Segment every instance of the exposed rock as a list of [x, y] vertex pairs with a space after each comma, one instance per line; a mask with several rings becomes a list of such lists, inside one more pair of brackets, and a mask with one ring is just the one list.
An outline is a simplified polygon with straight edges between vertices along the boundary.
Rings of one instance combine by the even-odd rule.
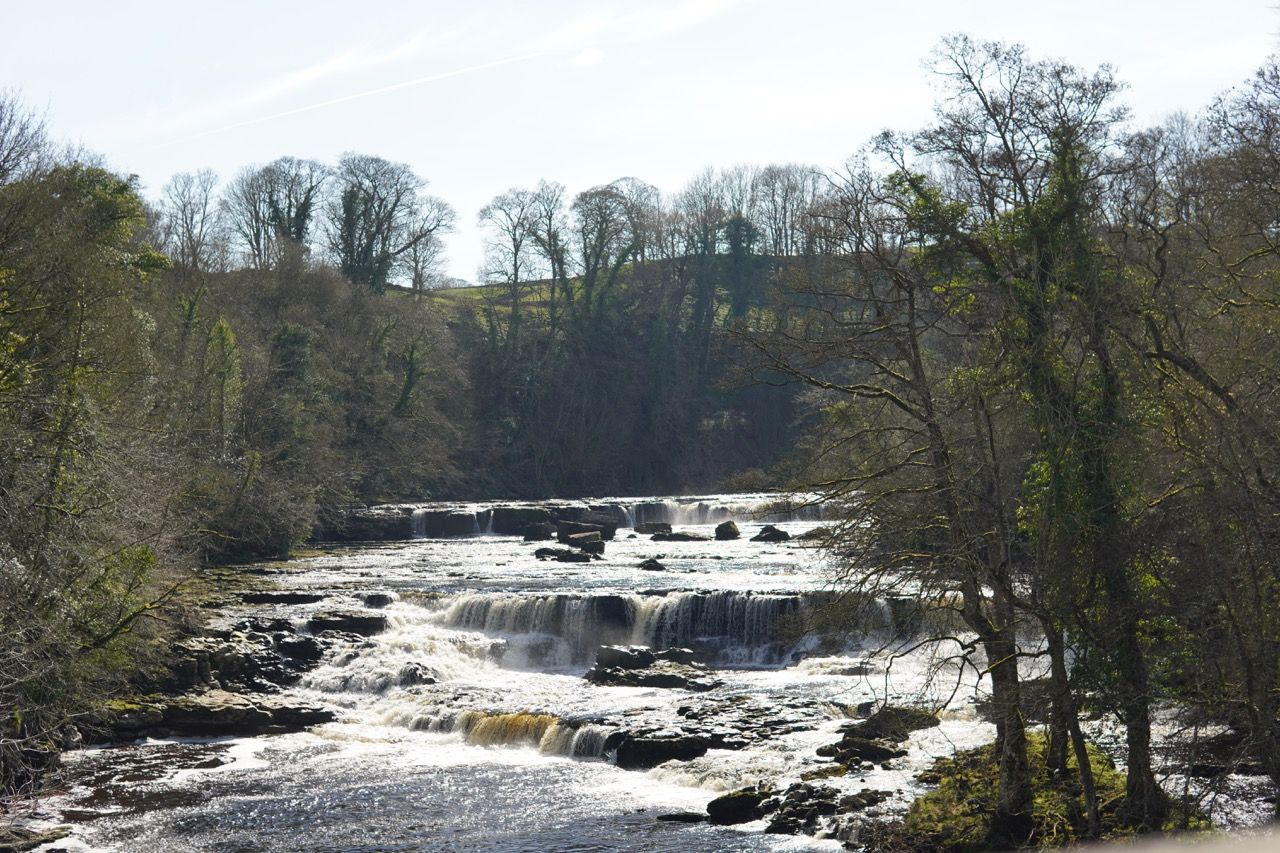
[[790, 534], [772, 525], [765, 525], [761, 529], [750, 541], [755, 542], [777, 543], [789, 541], [791, 538]]
[[628, 669], [640, 669], [650, 666], [656, 662], [657, 658], [652, 650], [645, 646], [614, 646], [602, 645], [597, 649], [595, 663], [597, 667]]
[[568, 548], [563, 549], [555, 548], [538, 548], [535, 552], [535, 558], [543, 560], [553, 560], [561, 562], [590, 562], [593, 555], [583, 551], [578, 551]]
[[605, 545], [600, 533], [594, 531], [568, 535], [564, 540], [569, 546], [590, 554], [600, 555], [604, 553]]
[[656, 533], [651, 537], [652, 541], [667, 542], [693, 542], [710, 541], [710, 537], [700, 534], [681, 531], [679, 532]]
[[493, 508], [490, 520], [490, 526], [494, 534], [506, 536], [527, 535], [527, 531], [534, 525], [546, 525], [552, 527], [550, 510], [545, 507], [500, 506]]
[[884, 706], [865, 720], [843, 726], [842, 730], [846, 735], [868, 739], [883, 739], [898, 743], [906, 741], [912, 731], [940, 726], [940, 721], [933, 712], [915, 708], [894, 706]]
[[[0, 827], [0, 853], [23, 853], [34, 850], [44, 845], [52, 843], [66, 837], [70, 832], [70, 828], [63, 826], [46, 829], [10, 825]], [[699, 815], [699, 820], [704, 816]]]
[[460, 537], [473, 536], [480, 532], [480, 526], [475, 513], [467, 511], [450, 511], [439, 522], [439, 536], [446, 537]]
[[614, 667], [598, 663], [583, 676], [588, 682], [601, 685], [647, 687], [688, 690], [694, 692], [705, 692], [720, 686], [721, 682], [713, 678], [705, 667], [658, 659], [648, 665], [626, 665]]
[[240, 595], [241, 601], [247, 604], [306, 604], [318, 602], [326, 598], [326, 594], [291, 591], [275, 591], [270, 590], [246, 592]]
[[568, 543], [570, 536], [587, 533], [597, 533], [602, 540], [612, 540], [616, 534], [617, 526], [571, 521], [561, 521], [556, 523], [558, 542]]
[[[577, 520], [582, 523], [596, 524], [615, 532], [619, 528], [627, 525], [627, 515], [620, 507], [613, 505], [592, 505], [587, 512], [580, 516]], [[606, 537], [606, 539], [614, 538], [612, 533]]]
[[643, 561], [639, 566], [640, 569], [648, 571], [668, 571], [667, 567], [656, 558], [650, 558]]
[[329, 522], [318, 526], [313, 537], [320, 540], [341, 541], [386, 541], [408, 539], [414, 536], [413, 508], [406, 506], [356, 507]]
[[751, 787], [729, 793], [711, 800], [706, 806], [709, 823], [720, 825], [728, 825], [744, 823], [756, 820], [763, 816], [761, 806], [773, 793], [771, 789]]
[[557, 530], [555, 525], [550, 522], [535, 522], [526, 526], [523, 531], [523, 537], [525, 542], [534, 541], [543, 541], [555, 539]]
[[670, 533], [672, 529], [671, 524], [666, 522], [643, 522], [635, 524], [634, 531], [639, 534], [651, 535], [657, 533]]
[[710, 745], [707, 737], [677, 734], [638, 735], [627, 733], [617, 745], [615, 762], [618, 767], [625, 769], [650, 769], [669, 760], [687, 761], [705, 755]]
[[906, 755], [908, 751], [884, 742], [846, 734], [840, 742], [819, 747], [817, 751], [820, 756], [833, 757], [839, 764], [854, 765], [866, 762], [877, 764]]
[[684, 823], [692, 824], [705, 822], [708, 819], [706, 814], [694, 812], [675, 812], [677, 813], [662, 814], [658, 815], [656, 819], [660, 821]]
[[321, 642], [312, 636], [289, 635], [278, 638], [276, 642], [276, 648], [280, 654], [297, 661], [312, 662], [318, 662], [323, 656], [325, 649]]
[[205, 692], [131, 702], [121, 701], [110, 702], [89, 734], [99, 740], [104, 733], [108, 740], [128, 740], [149, 736], [203, 736], [248, 735], [297, 731], [334, 720], [334, 712], [319, 706], [270, 696], [247, 696], [220, 690], [210, 690]]
[[733, 520], [728, 520], [716, 526], [715, 531], [715, 539], [721, 541], [726, 541], [739, 539], [741, 535], [739, 528]]
[[397, 683], [402, 687], [406, 687], [418, 685], [429, 685], [437, 683], [437, 674], [428, 667], [420, 663], [414, 662], [403, 665], [397, 676]]
[[388, 617], [382, 613], [362, 611], [329, 611], [310, 617], [306, 624], [308, 630], [314, 634], [329, 630], [333, 630], [368, 636], [382, 632], [387, 628]]
[[366, 607], [375, 608], [383, 608], [388, 606], [398, 599], [395, 594], [386, 592], [373, 592], [361, 595], [361, 600]]
[[815, 541], [820, 542], [825, 541], [831, 538], [832, 532], [830, 528], [820, 526], [792, 537], [798, 541], [813, 542]]

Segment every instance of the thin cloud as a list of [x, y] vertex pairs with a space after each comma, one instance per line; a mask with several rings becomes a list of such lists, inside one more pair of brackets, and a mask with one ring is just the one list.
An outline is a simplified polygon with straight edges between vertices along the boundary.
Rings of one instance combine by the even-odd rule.
[[269, 115], [230, 124], [194, 135], [190, 139], [198, 139], [245, 127], [256, 125], [353, 101], [404, 89], [529, 60], [545, 54], [539, 52], [521, 55], [407, 80], [392, 84], [279, 112]]
[[697, 26], [729, 10], [742, 0], [680, 0], [647, 5], [637, 10], [630, 8], [612, 15], [595, 13], [580, 16], [545, 34], [535, 42], [540, 48], [548, 51], [567, 50], [585, 47], [584, 43], [608, 36], [614, 39], [625, 38], [650, 38], [667, 35]]

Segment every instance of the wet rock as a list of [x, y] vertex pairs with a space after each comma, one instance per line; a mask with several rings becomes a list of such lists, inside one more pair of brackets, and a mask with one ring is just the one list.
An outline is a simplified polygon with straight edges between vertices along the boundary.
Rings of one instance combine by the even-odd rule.
[[523, 538], [525, 542], [536, 541], [545, 541], [555, 539], [557, 530], [555, 525], [550, 522], [538, 522], [527, 525], [523, 530]]
[[579, 524], [595, 524], [604, 529], [604, 539], [612, 539], [617, 533], [619, 528], [627, 524], [627, 516], [621, 509], [615, 506], [592, 506], [589, 511], [578, 517]]
[[306, 604], [318, 602], [326, 598], [326, 594], [291, 591], [255, 591], [240, 594], [240, 598], [243, 603], [250, 604]]
[[847, 734], [840, 742], [819, 747], [816, 754], [826, 757], [834, 757], [839, 764], [853, 765], [865, 762], [878, 764], [907, 755], [907, 750], [883, 742]]
[[797, 541], [810, 542], [821, 542], [831, 539], [832, 533], [830, 528], [820, 526], [792, 537]]
[[450, 538], [473, 536], [480, 533], [480, 525], [474, 512], [464, 511], [451, 511], [444, 515], [438, 522], [438, 536]]
[[846, 735], [868, 739], [882, 739], [898, 743], [907, 740], [911, 732], [939, 726], [940, 722], [935, 714], [923, 709], [895, 706], [884, 706], [865, 720], [843, 726], [842, 730]]
[[506, 536], [517, 535], [527, 535], [529, 529], [536, 525], [550, 527], [554, 533], [554, 527], [551, 523], [551, 514], [549, 509], [542, 507], [501, 506], [493, 508], [489, 523], [494, 534]]
[[817, 786], [802, 782], [789, 786], [782, 796], [775, 801], [761, 806], [773, 809], [773, 815], [764, 832], [775, 834], [814, 834], [819, 827], [821, 819], [837, 814], [840, 791], [826, 786]]
[[361, 595], [361, 600], [366, 607], [375, 608], [383, 608], [388, 606], [396, 601], [397, 597], [394, 593], [384, 592], [372, 592]]
[[715, 531], [715, 539], [721, 541], [726, 541], [739, 539], [742, 534], [734, 521], [728, 520], [716, 526]]
[[709, 823], [720, 825], [730, 825], [744, 823], [756, 820], [763, 816], [761, 806], [772, 794], [772, 790], [751, 787], [729, 793], [711, 800], [706, 807]]
[[428, 667], [420, 663], [414, 662], [404, 665], [400, 670], [397, 677], [397, 683], [402, 687], [421, 685], [431, 685], [437, 683], [436, 673]]
[[598, 647], [594, 664], [598, 667], [628, 669], [643, 669], [655, 663], [657, 658], [652, 650], [645, 646], [605, 646]]
[[651, 537], [652, 541], [667, 542], [697, 542], [710, 541], [710, 537], [700, 534], [681, 531], [676, 532], [656, 533]]
[[585, 533], [569, 534], [563, 541], [571, 547], [584, 551], [590, 554], [603, 554], [605, 545], [600, 532], [583, 532]]
[[677, 813], [659, 814], [656, 819], [660, 821], [692, 824], [705, 822], [708, 819], [706, 814], [694, 812], [675, 812]]
[[590, 562], [593, 555], [584, 551], [577, 551], [570, 548], [561, 549], [555, 548], [540, 548], [535, 551], [535, 558], [542, 560], [552, 560], [562, 562]]
[[597, 533], [602, 540], [612, 540], [616, 534], [617, 526], [573, 521], [558, 521], [556, 525], [558, 541], [568, 544], [570, 536], [588, 533]]
[[646, 687], [686, 690], [696, 692], [706, 692], [720, 686], [721, 682], [713, 678], [705, 667], [655, 659], [653, 663], [640, 667], [630, 666], [616, 667], [602, 666], [598, 663], [583, 676], [587, 681], [600, 685]]
[[706, 754], [709, 747], [708, 739], [702, 736], [678, 734], [666, 735], [643, 735], [625, 734], [616, 748], [615, 764], [622, 769], [650, 769], [669, 760], [688, 761]]
[[640, 569], [648, 571], [668, 571], [667, 567], [656, 558], [650, 558], [643, 561], [639, 566]]
[[309, 631], [315, 634], [328, 630], [333, 630], [366, 636], [379, 633], [387, 629], [388, 617], [382, 613], [362, 611], [330, 611], [310, 617], [306, 624]]
[[276, 641], [276, 649], [284, 656], [293, 660], [313, 663], [321, 660], [325, 651], [324, 645], [314, 636], [289, 635], [281, 637]]
[[54, 842], [66, 837], [70, 832], [70, 827], [39, 828], [10, 825], [0, 827], [0, 853], [24, 853]]
[[671, 524], [666, 522], [643, 522], [635, 524], [634, 531], [639, 534], [650, 535], [658, 533], [670, 533], [672, 529]]
[[661, 650], [654, 652], [655, 658], [659, 660], [683, 664], [692, 664], [699, 663], [696, 653], [692, 649], [675, 647]]
[[790, 534], [772, 525], [766, 525], [749, 541], [756, 542], [777, 543], [789, 541], [791, 538]]

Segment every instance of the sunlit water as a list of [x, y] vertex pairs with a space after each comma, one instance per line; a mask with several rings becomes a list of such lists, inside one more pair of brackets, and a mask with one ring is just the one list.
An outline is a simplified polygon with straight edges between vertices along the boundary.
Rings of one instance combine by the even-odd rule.
[[[730, 828], [659, 821], [661, 813], [701, 811], [715, 794], [760, 781], [783, 786], [830, 762], [815, 755], [861, 702], [887, 700], [944, 707], [942, 726], [914, 734], [908, 757], [881, 768], [821, 782], [853, 792], [864, 787], [898, 792], [880, 811], [901, 810], [918, 789], [912, 777], [935, 757], [991, 740], [994, 730], [973, 713], [973, 673], [944, 660], [949, 649], [927, 647], [903, 656], [892, 651], [893, 619], [887, 608], [871, 609], [838, 633], [811, 630], [832, 596], [821, 552], [798, 541], [776, 544], [749, 542], [761, 523], [743, 514], [743, 502], [734, 505], [743, 538], [732, 542], [655, 542], [621, 528], [602, 562], [549, 563], [534, 558], [535, 543], [493, 536], [340, 547], [283, 568], [282, 586], [326, 593], [316, 604], [258, 607], [217, 617], [226, 623], [250, 613], [304, 622], [311, 613], [361, 606], [362, 592], [392, 592], [387, 632], [337, 649], [289, 692], [336, 708], [340, 721], [301, 734], [198, 742], [159, 741], [71, 754], [68, 791], [45, 805], [51, 816], [76, 823], [68, 849], [130, 851], [407, 851], [783, 850], [838, 849], [836, 842], [765, 834], [763, 821]], [[693, 646], [712, 663], [721, 685], [708, 693], [592, 685], [582, 678], [600, 642]], [[677, 731], [701, 714], [703, 730], [718, 728], [738, 743], [691, 760], [633, 772], [612, 766], [603, 746], [614, 731]], [[800, 535], [817, 521], [779, 522], [779, 526]], [[641, 561], [658, 556], [667, 570], [643, 571]], [[676, 527], [711, 535], [713, 524]], [[433, 685], [404, 673], [429, 674]]]

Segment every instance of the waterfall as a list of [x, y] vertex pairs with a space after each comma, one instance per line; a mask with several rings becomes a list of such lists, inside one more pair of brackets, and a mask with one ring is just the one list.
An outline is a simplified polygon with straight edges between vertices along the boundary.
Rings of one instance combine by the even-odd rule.
[[697, 647], [714, 661], [762, 665], [785, 662], [796, 643], [802, 640], [814, 603], [823, 597], [819, 594], [769, 594], [723, 591], [719, 592], [675, 592], [664, 595], [614, 594], [463, 594], [451, 600], [439, 614], [439, 623], [447, 627], [502, 636], [510, 640], [504, 662], [521, 666], [552, 663], [563, 667], [590, 663], [599, 645], [636, 644], [654, 648]]
[[432, 732], [457, 734], [467, 742], [479, 746], [533, 746], [544, 754], [578, 758], [602, 758], [607, 738], [616, 731], [609, 727], [590, 723], [576, 724], [550, 714], [522, 712], [506, 713], [489, 713], [478, 709], [419, 715], [411, 721], [410, 728]]

